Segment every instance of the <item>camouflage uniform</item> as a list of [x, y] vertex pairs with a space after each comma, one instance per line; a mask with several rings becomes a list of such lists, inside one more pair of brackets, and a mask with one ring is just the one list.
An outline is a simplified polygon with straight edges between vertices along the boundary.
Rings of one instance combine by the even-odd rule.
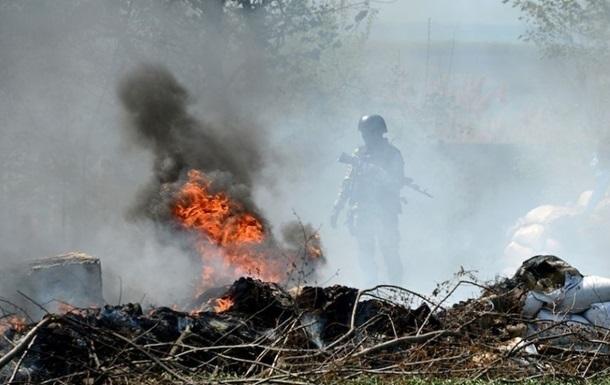
[[358, 257], [367, 281], [367, 285], [377, 285], [377, 268], [375, 262], [375, 243], [377, 243], [386, 263], [391, 283], [402, 284], [402, 265], [399, 252], [400, 235], [398, 225], [398, 217], [401, 212], [401, 202], [400, 191], [404, 183], [404, 162], [400, 151], [385, 138], [381, 138], [380, 142], [373, 146], [364, 145], [354, 151], [353, 156], [355, 161], [350, 168], [343, 182], [339, 196], [336, 202], [333, 215], [334, 219], [346, 204], [348, 208], [346, 221], [351, 234], [355, 237], [358, 243]]

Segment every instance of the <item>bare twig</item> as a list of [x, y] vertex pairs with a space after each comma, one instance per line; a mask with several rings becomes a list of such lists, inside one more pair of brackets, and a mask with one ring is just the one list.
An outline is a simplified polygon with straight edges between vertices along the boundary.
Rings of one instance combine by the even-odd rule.
[[40, 329], [44, 327], [53, 320], [53, 317], [45, 317], [24, 336], [16, 346], [3, 356], [0, 359], [0, 370], [11, 361], [14, 357], [22, 352], [28, 348], [29, 344], [36, 335]]

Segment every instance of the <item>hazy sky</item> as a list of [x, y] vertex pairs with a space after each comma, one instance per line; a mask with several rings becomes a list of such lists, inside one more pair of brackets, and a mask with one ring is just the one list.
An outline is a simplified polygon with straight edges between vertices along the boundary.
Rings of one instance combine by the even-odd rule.
[[455, 36], [457, 40], [496, 41], [517, 41], [519, 34], [523, 32], [523, 23], [517, 19], [520, 15], [519, 11], [499, 0], [373, 0], [372, 5], [380, 10], [373, 32], [373, 37], [403, 40], [421, 40], [427, 38], [427, 21], [429, 17], [432, 21], [432, 39], [451, 39]]
[[393, 22], [417, 22], [425, 20], [429, 17], [441, 23], [487, 24], [518, 24], [519, 11], [508, 5], [504, 4], [499, 0], [386, 0], [373, 0], [372, 4], [380, 10], [380, 21]]

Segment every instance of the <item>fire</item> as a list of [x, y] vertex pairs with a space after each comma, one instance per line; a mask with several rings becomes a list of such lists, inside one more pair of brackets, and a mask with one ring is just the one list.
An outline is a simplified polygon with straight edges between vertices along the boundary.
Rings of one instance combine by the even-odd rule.
[[76, 311], [77, 309], [76, 307], [70, 304], [62, 302], [59, 302], [57, 306], [57, 312], [60, 314], [67, 314]]
[[27, 326], [25, 318], [16, 315], [12, 315], [5, 318], [0, 319], [0, 334], [4, 334], [9, 330], [14, 330], [15, 332], [22, 333], [27, 329]]
[[262, 222], [254, 214], [247, 211], [241, 203], [233, 199], [223, 192], [211, 192], [212, 181], [200, 171], [190, 169], [187, 182], [178, 191], [173, 208], [173, 215], [184, 229], [195, 231], [198, 235], [196, 247], [202, 260], [201, 282], [198, 288], [199, 292], [218, 284], [228, 274], [231, 279], [245, 275], [249, 275], [269, 282], [279, 282], [283, 276], [282, 267], [266, 258], [264, 252], [267, 235]]
[[214, 312], [219, 313], [227, 311], [232, 308], [233, 304], [234, 306], [234, 302], [231, 298], [225, 297], [221, 298], [216, 299], [216, 304], [214, 307]]
[[322, 250], [320, 246], [320, 238], [318, 233], [317, 233], [313, 235], [313, 237], [306, 244], [305, 246], [307, 255], [311, 258], [315, 260], [316, 259], [321, 259], [323, 258], [323, 254]]

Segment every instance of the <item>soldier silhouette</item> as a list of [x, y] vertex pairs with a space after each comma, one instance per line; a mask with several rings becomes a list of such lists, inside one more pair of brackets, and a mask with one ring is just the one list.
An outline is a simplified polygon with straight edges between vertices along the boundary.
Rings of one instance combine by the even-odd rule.
[[346, 223], [351, 234], [355, 237], [358, 244], [358, 258], [367, 286], [378, 285], [375, 252], [377, 245], [385, 261], [391, 283], [402, 284], [403, 268], [399, 250], [400, 237], [398, 219], [402, 210], [400, 192], [402, 188], [408, 181], [404, 174], [404, 162], [400, 151], [384, 136], [387, 132], [386, 123], [380, 115], [366, 115], [361, 118], [358, 125], [364, 144], [356, 149], [351, 156], [343, 154], [339, 160], [344, 163], [349, 163], [350, 167], [343, 181], [338, 198], [335, 202], [330, 224], [335, 228], [341, 211], [347, 204], [347, 214]]

